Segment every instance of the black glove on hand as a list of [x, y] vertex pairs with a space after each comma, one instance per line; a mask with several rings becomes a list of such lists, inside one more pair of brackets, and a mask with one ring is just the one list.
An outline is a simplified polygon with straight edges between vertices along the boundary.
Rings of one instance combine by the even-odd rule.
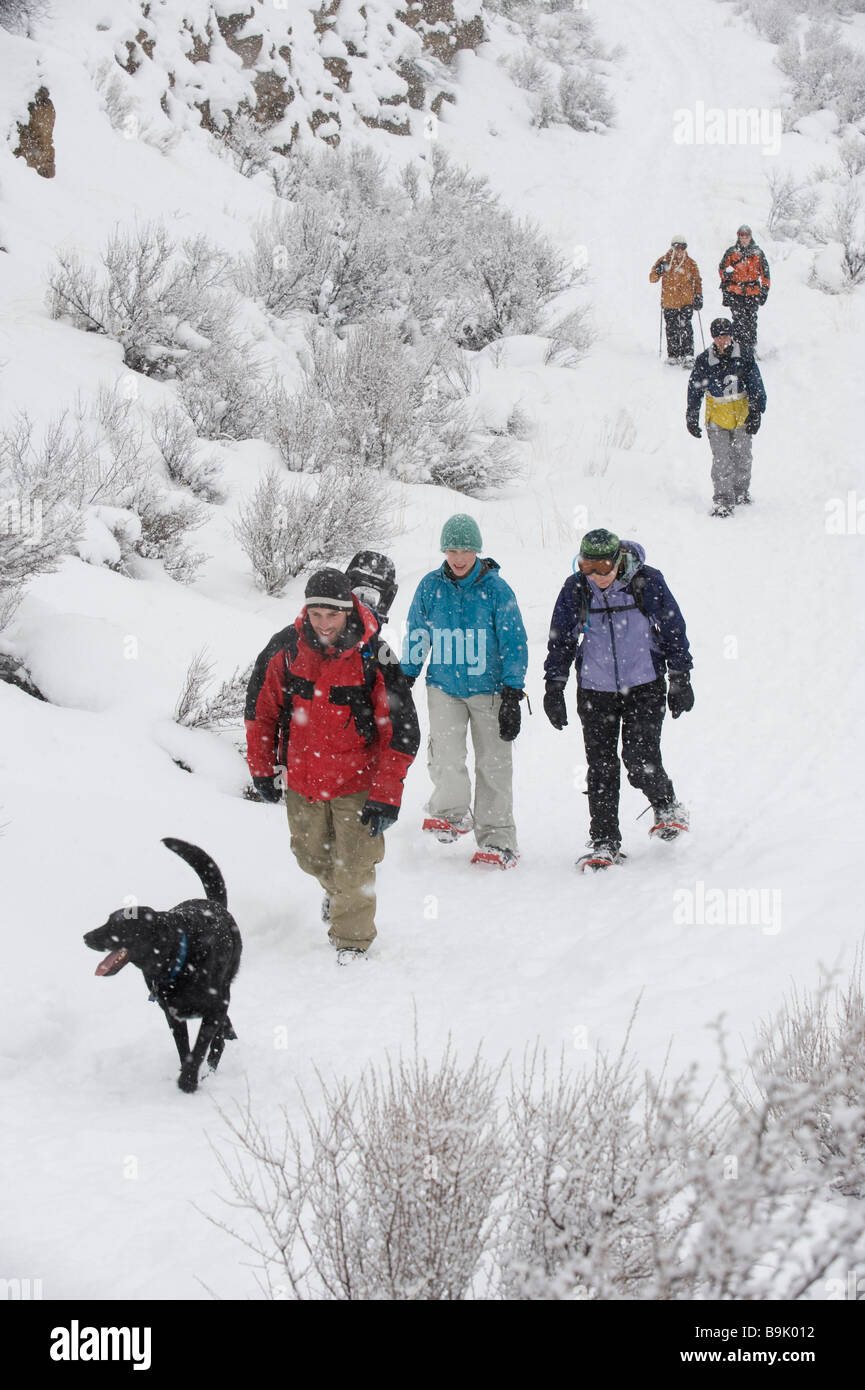
[[374, 837], [381, 834], [395, 822], [398, 816], [399, 808], [392, 805], [371, 800], [367, 800], [361, 812], [360, 818], [362, 823], [368, 825], [370, 837]]
[[761, 424], [761, 415], [759, 411], [750, 409], [744, 426], [746, 433], [753, 435], [757, 433]]
[[520, 732], [521, 724], [521, 717], [520, 702], [523, 697], [523, 692], [504, 685], [501, 692], [501, 700], [498, 717], [500, 738], [504, 741], [513, 741]]
[[669, 672], [669, 686], [667, 700], [668, 706], [674, 719], [678, 718], [682, 713], [690, 711], [694, 704], [694, 693], [691, 687], [689, 672], [680, 673]]
[[768, 295], [768, 289], [764, 289], [759, 292], [756, 298], [757, 298], [758, 305], [762, 306], [765, 305]]
[[668, 264], [664, 259], [656, 263], [655, 270], [661, 275], [666, 274], [669, 268]]
[[282, 800], [282, 790], [276, 784], [275, 777], [253, 777], [253, 783], [261, 801], [268, 803], [277, 804]]
[[568, 723], [563, 685], [557, 682], [548, 682], [545, 688], [546, 692], [543, 700], [544, 710], [548, 719], [555, 729], [562, 730]]
[[686, 417], [686, 426], [690, 434], [696, 438], [701, 438], [702, 432], [698, 417], [688, 413]]
[[693, 307], [695, 311], [700, 311], [703, 307], [703, 296], [699, 293], [695, 295], [693, 302]]

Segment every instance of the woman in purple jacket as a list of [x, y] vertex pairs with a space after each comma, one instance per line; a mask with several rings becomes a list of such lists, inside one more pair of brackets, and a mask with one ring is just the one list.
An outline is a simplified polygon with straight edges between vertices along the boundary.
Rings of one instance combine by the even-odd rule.
[[[580, 868], [604, 869], [622, 860], [618, 813], [620, 782], [618, 739], [621, 725], [622, 757], [630, 783], [646, 794], [655, 814], [650, 833], [669, 840], [688, 828], [688, 810], [678, 801], [661, 759], [660, 738], [666, 702], [674, 718], [693, 708], [694, 696], [690, 683], [691, 657], [683, 617], [660, 571], [644, 565], [644, 548], [599, 528], [583, 536], [575, 573], [565, 581], [554, 608], [545, 667], [545, 713], [559, 731], [568, 723], [564, 691], [572, 664], [577, 672], [577, 710], [582, 724], [588, 770], [587, 785], [590, 814], [589, 850], [577, 862]], [[669, 691], [664, 674], [669, 671]]]

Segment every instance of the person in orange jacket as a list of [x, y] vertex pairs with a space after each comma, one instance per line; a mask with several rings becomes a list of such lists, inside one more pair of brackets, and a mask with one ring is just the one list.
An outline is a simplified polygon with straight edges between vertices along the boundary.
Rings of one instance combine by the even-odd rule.
[[750, 226], [743, 224], [738, 229], [736, 242], [726, 250], [719, 264], [720, 285], [723, 305], [731, 310], [734, 339], [753, 354], [756, 348], [758, 308], [766, 303], [770, 287], [770, 272], [765, 254], [754, 241]]
[[671, 239], [671, 248], [653, 264], [649, 277], [651, 283], [661, 282], [661, 304], [665, 322], [668, 354], [668, 362], [691, 367], [694, 360], [694, 346], [692, 313], [703, 307], [702, 284], [699, 270], [694, 260], [687, 255], [685, 237], [676, 236]]

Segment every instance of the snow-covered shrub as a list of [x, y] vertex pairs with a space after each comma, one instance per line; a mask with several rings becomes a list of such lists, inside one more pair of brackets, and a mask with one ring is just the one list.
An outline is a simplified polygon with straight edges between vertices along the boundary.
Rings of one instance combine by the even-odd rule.
[[755, 1070], [759, 1090], [776, 1120], [788, 1134], [796, 1151], [805, 1158], [814, 1157], [837, 1189], [846, 1194], [865, 1199], [865, 996], [862, 981], [862, 953], [860, 948], [849, 980], [841, 989], [824, 980], [815, 992], [793, 990], [773, 1019], [763, 1022], [759, 1031], [759, 1051]]
[[285, 1119], [284, 1132], [275, 1139], [262, 1128], [249, 1103], [234, 1119], [224, 1115], [232, 1136], [233, 1157], [218, 1156], [234, 1195], [233, 1204], [253, 1217], [250, 1235], [232, 1232], [260, 1257], [269, 1297], [350, 1301], [448, 1301], [465, 1299], [480, 1279], [494, 1219], [493, 1203], [500, 1184], [503, 1158], [495, 1097], [497, 1076], [477, 1055], [467, 1067], [459, 1064], [449, 1045], [437, 1067], [420, 1058], [366, 1068], [357, 1084], [322, 1082], [322, 1115], [304, 1103], [305, 1124], [298, 1134]]
[[234, 274], [238, 287], [280, 318], [291, 312], [307, 312], [337, 327], [398, 309], [402, 275], [399, 229], [404, 193], [388, 184], [381, 164], [372, 153], [359, 149], [344, 155], [340, 152], [303, 153], [284, 160], [273, 174], [274, 187], [285, 203], [253, 228], [253, 252], [239, 263]]
[[150, 478], [146, 478], [131, 491], [126, 505], [141, 521], [141, 533], [134, 546], [135, 552], [143, 558], [161, 560], [167, 574], [178, 582], [188, 584], [194, 580], [201, 565], [208, 557], [205, 553], [192, 551], [184, 542], [184, 536], [206, 523], [207, 517], [202, 506], [186, 497], [163, 490]]
[[818, 203], [818, 192], [807, 182], [799, 182], [792, 173], [783, 174], [774, 170], [767, 177], [770, 193], [770, 208], [766, 222], [767, 230], [777, 239], [801, 240], [804, 236], [811, 239], [810, 229]]
[[270, 595], [280, 595], [289, 579], [337, 554], [346, 553], [383, 540], [387, 533], [386, 517], [390, 499], [380, 486], [371, 487], [369, 474], [332, 467], [320, 473], [312, 487], [289, 483], [274, 469], [260, 482], [250, 501], [240, 509], [233, 531], [250, 562], [257, 585]]
[[614, 116], [614, 107], [601, 78], [590, 70], [566, 70], [560, 77], [557, 90], [560, 119], [577, 131], [598, 131], [612, 124]]
[[865, 170], [865, 138], [858, 134], [850, 133], [844, 139], [839, 150], [839, 161], [844, 172], [849, 179], [853, 179]]
[[549, 83], [550, 73], [548, 66], [538, 54], [527, 47], [507, 61], [507, 70], [514, 83], [525, 91], [537, 93], [543, 90]]
[[151, 222], [133, 231], [117, 230], [101, 254], [102, 272], [84, 266], [76, 254], [61, 252], [49, 282], [52, 317], [69, 319], [77, 328], [111, 337], [122, 345], [124, 363], [133, 370], [156, 377], [180, 376], [229, 335], [235, 304], [227, 287], [228, 259], [201, 236], [184, 241], [180, 247], [173, 243], [164, 225]]
[[221, 682], [214, 693], [207, 693], [214, 664], [207, 659], [207, 653], [204, 649], [194, 656], [187, 669], [183, 687], [174, 711], [174, 720], [185, 727], [214, 730], [231, 725], [242, 726], [245, 694], [253, 668], [252, 662], [244, 671], [237, 670], [225, 681]]
[[394, 324], [370, 321], [349, 331], [343, 343], [322, 330], [312, 334], [302, 388], [292, 396], [277, 388], [271, 392], [270, 437], [290, 471], [315, 471], [332, 462], [349, 469], [373, 470], [406, 481], [439, 483], [473, 495], [503, 484], [516, 474], [517, 466], [509, 445], [475, 422], [457, 352], [446, 342], [423, 341], [417, 349], [406, 345]]
[[0, 435], [0, 629], [9, 622], [30, 580], [40, 574], [56, 571], [62, 556], [72, 553], [83, 529], [82, 510], [70, 496], [69, 477], [78, 466], [80, 442], [63, 417], [48, 425], [41, 439], [35, 438], [33, 421], [21, 412]]
[[840, 243], [842, 250], [842, 272], [847, 285], [851, 287], [865, 281], [865, 220], [862, 195], [858, 188], [851, 185], [836, 197], [831, 216], [820, 228], [818, 234], [820, 240]]
[[49, 0], [0, 0], [0, 28], [4, 28], [12, 32], [23, 33], [29, 33], [31, 25], [49, 13]]
[[187, 487], [206, 502], [215, 503], [225, 500], [219, 485], [220, 471], [218, 461], [210, 455], [200, 456], [198, 437], [188, 415], [175, 407], [163, 406], [150, 418], [150, 437], [172, 481]]
[[177, 380], [178, 396], [190, 419], [195, 432], [199, 437], [210, 440], [231, 439], [239, 440], [259, 437], [261, 433], [261, 419], [265, 393], [260, 364], [236, 333], [227, 331], [212, 342], [207, 351], [194, 354], [185, 362]]
[[549, 364], [567, 367], [575, 367], [587, 354], [596, 337], [596, 331], [592, 323], [591, 311], [586, 304], [575, 308], [552, 324], [547, 331], [549, 338], [549, 345], [544, 360]]
[[793, 38], [778, 51], [777, 63], [790, 80], [792, 88], [792, 112], [794, 117], [800, 117], [813, 111], [831, 109], [843, 124], [857, 124], [865, 115], [865, 56], [842, 41], [837, 25], [813, 21], [805, 32], [801, 47], [797, 36]]
[[224, 129], [216, 131], [216, 136], [236, 169], [242, 176], [249, 178], [267, 170], [272, 162], [274, 155], [271, 139], [248, 111], [240, 110], [229, 119]]

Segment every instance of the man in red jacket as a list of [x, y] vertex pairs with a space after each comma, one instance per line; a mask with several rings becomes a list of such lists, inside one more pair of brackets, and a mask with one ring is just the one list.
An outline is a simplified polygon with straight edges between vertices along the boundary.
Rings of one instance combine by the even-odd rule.
[[362, 958], [375, 936], [375, 866], [384, 858], [384, 831], [397, 819], [405, 775], [419, 747], [419, 728], [410, 688], [392, 651], [380, 637], [377, 618], [353, 594], [346, 574], [325, 568], [312, 576], [305, 588], [306, 605], [293, 625], [276, 634], [255, 662], [246, 700], [247, 759], [255, 787], [264, 801], [277, 802], [281, 796], [279, 773], [283, 776], [292, 850], [301, 869], [317, 878], [326, 894], [322, 912], [341, 965]]

